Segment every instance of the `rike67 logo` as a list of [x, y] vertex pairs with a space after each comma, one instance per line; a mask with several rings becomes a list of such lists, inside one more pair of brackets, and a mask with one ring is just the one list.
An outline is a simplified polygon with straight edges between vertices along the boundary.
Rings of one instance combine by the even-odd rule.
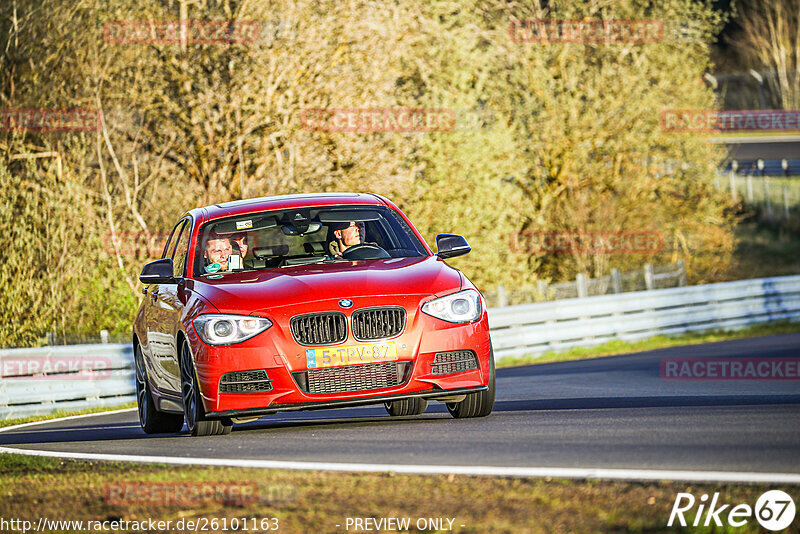
[[698, 500], [691, 493], [678, 493], [671, 512], [667, 526], [687, 526], [687, 518], [694, 516], [692, 526], [714, 526], [721, 527], [725, 524], [734, 527], [743, 527], [754, 517], [763, 528], [772, 531], [782, 531], [791, 525], [795, 517], [796, 511], [795, 504], [791, 496], [780, 490], [770, 490], [762, 494], [756, 502], [754, 508], [744, 503], [735, 505], [719, 503], [720, 494], [715, 492], [709, 503], [709, 495], [703, 494]]

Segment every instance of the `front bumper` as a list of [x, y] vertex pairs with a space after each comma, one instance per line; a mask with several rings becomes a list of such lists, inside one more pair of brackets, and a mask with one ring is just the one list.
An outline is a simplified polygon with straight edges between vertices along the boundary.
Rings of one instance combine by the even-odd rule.
[[[282, 411], [307, 410], [373, 404], [409, 397], [431, 398], [478, 392], [487, 388], [489, 377], [490, 343], [487, 314], [484, 307], [481, 318], [477, 322], [462, 324], [448, 323], [419, 312], [420, 296], [403, 298], [393, 297], [391, 302], [370, 302], [368, 306], [403, 305], [407, 314], [406, 327], [401, 334], [388, 340], [376, 340], [367, 343], [389, 341], [396, 344], [398, 362], [407, 362], [410, 370], [402, 383], [388, 387], [364, 390], [329, 393], [304, 393], [292, 374], [307, 369], [306, 350], [308, 346], [298, 344], [292, 336], [289, 327], [291, 316], [328, 309], [337, 303], [318, 302], [302, 308], [294, 307], [290, 313], [259, 314], [267, 317], [274, 323], [272, 328], [240, 344], [216, 347], [208, 346], [198, 339], [193, 329], [187, 331], [194, 356], [200, 390], [208, 417], [231, 417], [266, 414]], [[272, 389], [268, 391], [245, 393], [220, 392], [220, 379], [226, 372], [266, 370]], [[450, 374], [435, 374], [432, 367], [435, 352], [471, 350], [477, 357], [478, 368]], [[346, 340], [339, 345], [360, 345], [350, 331]]]

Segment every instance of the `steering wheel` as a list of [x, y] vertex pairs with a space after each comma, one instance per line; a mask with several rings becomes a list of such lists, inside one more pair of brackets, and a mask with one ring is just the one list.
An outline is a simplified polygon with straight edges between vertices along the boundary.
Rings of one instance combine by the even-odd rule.
[[384, 259], [392, 258], [381, 246], [370, 244], [360, 244], [348, 247], [342, 254], [342, 258], [350, 260]]

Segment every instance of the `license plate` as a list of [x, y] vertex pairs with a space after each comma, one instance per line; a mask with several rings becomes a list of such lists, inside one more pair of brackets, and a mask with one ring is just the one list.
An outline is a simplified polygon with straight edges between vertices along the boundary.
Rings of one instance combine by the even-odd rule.
[[306, 350], [307, 365], [308, 369], [356, 364], [393, 361], [398, 359], [396, 345], [393, 341], [389, 343], [381, 343], [310, 349]]

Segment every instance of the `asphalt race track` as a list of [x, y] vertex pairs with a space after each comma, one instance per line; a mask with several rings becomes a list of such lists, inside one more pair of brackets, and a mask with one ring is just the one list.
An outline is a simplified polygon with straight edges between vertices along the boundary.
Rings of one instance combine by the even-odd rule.
[[501, 369], [497, 373], [497, 399], [493, 415], [483, 419], [452, 420], [441, 403], [432, 402], [424, 415], [390, 419], [382, 406], [281, 414], [236, 427], [230, 436], [193, 438], [187, 434], [148, 437], [140, 429], [135, 411], [40, 424], [0, 433], [0, 447], [73, 453], [337, 463], [558, 468], [681, 470], [762, 473], [800, 474], [800, 380], [671, 381], [659, 378], [659, 360], [670, 357], [729, 358], [797, 358], [800, 354], [800, 333], [667, 349], [607, 358]]

